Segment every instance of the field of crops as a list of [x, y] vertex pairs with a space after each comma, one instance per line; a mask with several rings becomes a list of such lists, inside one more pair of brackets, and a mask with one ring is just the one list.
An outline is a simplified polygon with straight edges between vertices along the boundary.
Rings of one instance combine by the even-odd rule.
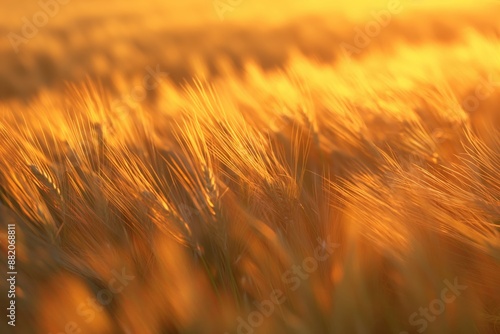
[[430, 4], [424, 1], [355, 1], [348, 5], [326, 5], [321, 1], [260, 3], [250, 0], [190, 1], [168, 4], [162, 1], [107, 1], [51, 0], [36, 2], [20, 1], [0, 13], [0, 117], [0, 270], [7, 279], [0, 282], [0, 304], [4, 310], [0, 333], [44, 334], [269, 333], [464, 333], [500, 333], [500, 44], [499, 1]]

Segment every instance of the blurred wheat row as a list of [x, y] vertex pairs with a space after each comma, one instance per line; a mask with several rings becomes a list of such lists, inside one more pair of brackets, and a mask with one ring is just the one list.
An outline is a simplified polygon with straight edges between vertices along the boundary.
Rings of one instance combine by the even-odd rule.
[[[207, 21], [182, 23], [178, 16], [151, 6], [145, 6], [149, 10], [136, 8], [137, 13], [133, 14], [133, 8], [111, 11], [108, 6], [114, 8], [129, 7], [110, 4], [103, 9], [75, 2], [62, 7], [57, 15], [37, 30], [33, 37], [14, 47], [7, 37], [12, 32], [21, 37], [23, 24], [18, 13], [17, 22], [9, 23], [13, 17], [5, 17], [5, 24], [0, 24], [0, 35], [5, 36], [0, 41], [0, 99], [22, 98], [26, 101], [46, 89], [61, 89], [66, 81], [79, 82], [89, 77], [100, 81], [109, 92], [118, 93], [128, 89], [131, 81], [142, 79], [144, 67], [159, 64], [164, 72], [168, 72], [172, 81], [180, 85], [195, 76], [211, 79], [221, 75], [227, 65], [231, 66], [239, 76], [244, 75], [244, 65], [250, 61], [267, 70], [285, 67], [296, 52], [328, 64], [342, 57], [341, 42], [352, 44], [356, 34], [355, 26], [363, 31], [365, 21], [374, 20], [369, 16], [359, 21], [337, 14], [322, 15], [314, 14], [276, 22], [263, 20], [257, 24], [251, 24], [247, 20]], [[421, 9], [416, 5], [404, 3], [402, 13], [391, 18], [390, 24], [382, 29], [380, 35], [370, 41], [369, 47], [363, 48], [357, 57], [362, 57], [374, 50], [381, 50], [390, 54], [406, 43], [413, 49], [430, 42], [446, 44], [462, 41], [464, 31], [471, 30], [486, 36], [498, 37], [499, 31], [497, 16], [498, 6], [478, 4], [478, 9], [463, 8], [447, 9], [445, 16], [439, 11]], [[42, 10], [36, 7], [25, 11], [25, 19], [30, 20], [30, 14]], [[262, 16], [268, 16], [272, 6], [262, 8]], [[235, 11], [235, 15], [249, 11], [246, 7]], [[208, 12], [216, 16], [209, 7]], [[189, 14], [196, 16], [198, 11]]]

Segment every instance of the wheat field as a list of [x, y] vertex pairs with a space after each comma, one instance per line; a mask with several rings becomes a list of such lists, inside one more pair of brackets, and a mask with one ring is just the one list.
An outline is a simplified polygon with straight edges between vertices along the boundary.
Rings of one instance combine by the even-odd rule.
[[[500, 333], [500, 27], [498, 2], [427, 3], [423, 1], [355, 1], [349, 5], [291, 2], [223, 1], [224, 15], [215, 8], [217, 1], [190, 1], [174, 4], [157, 1], [59, 2], [48, 22], [29, 38], [23, 35], [20, 17], [31, 17], [41, 10], [40, 4], [23, 0], [0, 16], [3, 39], [0, 43], [0, 239], [2, 279], [0, 301], [6, 315], [0, 323], [0, 333], [44, 334], [269, 333], [455, 333]], [[15, 269], [10, 268], [12, 244], [12, 225], [15, 229]], [[8, 279], [15, 270], [15, 299], [9, 296], [13, 283]], [[15, 301], [15, 322], [8, 308]]]

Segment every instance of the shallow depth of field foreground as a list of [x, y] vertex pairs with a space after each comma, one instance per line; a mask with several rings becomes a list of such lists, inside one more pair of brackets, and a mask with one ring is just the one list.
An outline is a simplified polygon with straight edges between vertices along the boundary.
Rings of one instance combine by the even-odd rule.
[[[55, 20], [15, 52], [4, 39], [0, 52], [5, 62], [0, 65], [0, 183], [1, 310], [0, 333], [44, 334], [269, 333], [440, 333], [500, 333], [500, 27], [497, 21], [498, 6], [476, 7], [442, 13], [442, 9], [413, 7], [387, 21], [376, 36], [361, 38], [356, 33], [374, 20], [368, 16], [349, 18], [334, 26], [325, 15], [301, 18], [299, 10], [287, 19], [251, 22], [252, 3], [248, 0], [221, 19], [209, 1], [214, 19], [208, 25], [157, 21], [137, 24], [151, 33], [125, 24], [103, 29], [108, 24], [87, 19], [88, 29], [104, 34], [89, 34], [79, 47], [63, 41], [64, 21], [79, 16], [97, 17], [97, 13], [78, 10], [69, 1], [67, 19], [63, 7]], [[75, 42], [78, 29], [66, 29], [66, 39]], [[0, 30], [10, 32], [16, 20], [6, 20]], [[14, 299], [16, 320], [9, 317]], [[15, 229], [15, 257], [10, 251]]]

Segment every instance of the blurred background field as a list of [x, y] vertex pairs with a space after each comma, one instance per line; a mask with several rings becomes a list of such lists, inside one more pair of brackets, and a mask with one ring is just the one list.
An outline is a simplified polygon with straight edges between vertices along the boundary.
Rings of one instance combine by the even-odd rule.
[[[31, 38], [14, 48], [7, 35], [13, 32], [20, 35], [23, 25], [22, 16], [31, 19], [42, 8], [38, 2], [24, 0], [8, 4], [0, 14], [0, 48], [0, 98], [31, 98], [42, 89], [61, 88], [65, 82], [80, 82], [88, 77], [101, 82], [115, 93], [122, 93], [135, 81], [143, 79], [145, 67], [159, 65], [172, 82], [181, 83], [195, 76], [209, 78], [216, 76], [229, 67], [241, 74], [245, 63], [252, 62], [266, 70], [285, 67], [292, 54], [300, 53], [311, 59], [331, 64], [340, 57], [340, 43], [353, 43], [356, 27], [363, 29], [365, 23], [373, 19], [371, 12], [387, 9], [389, 1], [352, 1], [343, 5], [319, 1], [301, 2], [297, 1], [265, 3], [261, 1], [240, 1], [224, 14], [222, 21], [215, 7], [216, 1], [191, 1], [171, 3], [160, 1], [111, 1], [101, 2], [73, 0], [59, 6], [57, 13]], [[389, 25], [381, 30], [380, 34], [371, 40], [369, 47], [362, 49], [362, 55], [377, 49], [389, 53], [403, 44], [415, 47], [422, 43], [455, 44], [462, 39], [466, 30], [474, 30], [485, 36], [498, 37], [498, 3], [494, 2], [450, 2], [411, 1], [398, 2], [402, 9], [401, 13], [392, 17]]]

